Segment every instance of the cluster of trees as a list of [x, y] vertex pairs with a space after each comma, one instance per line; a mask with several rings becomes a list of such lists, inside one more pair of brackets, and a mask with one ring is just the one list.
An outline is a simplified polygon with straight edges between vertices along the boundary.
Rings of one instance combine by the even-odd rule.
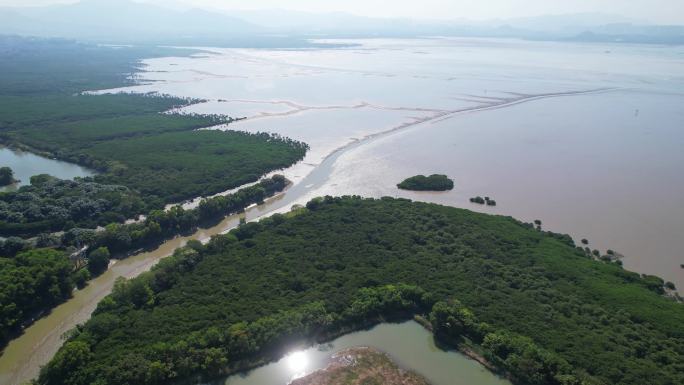
[[[276, 175], [230, 195], [204, 199], [196, 209], [185, 210], [180, 206], [176, 206], [167, 211], [159, 210], [152, 211], [143, 222], [130, 224], [111, 223], [101, 231], [77, 228], [72, 228], [56, 239], [40, 236], [34, 243], [15, 237], [0, 240], [0, 254], [8, 258], [0, 258], [0, 328], [0, 345], [24, 324], [68, 298], [73, 288], [85, 286], [88, 280], [107, 271], [112, 252], [122, 257], [134, 250], [156, 244], [165, 239], [194, 229], [199, 226], [244, 209], [251, 204], [258, 203], [284, 189], [288, 181], [281, 175]], [[87, 245], [90, 247], [85, 266], [75, 266], [69, 259], [66, 252], [55, 248], [70, 250]], [[40, 247], [54, 247], [51, 249], [40, 249]]]
[[[102, 273], [110, 254], [125, 254], [136, 248], [150, 245], [261, 200], [284, 186], [284, 178], [274, 178], [233, 195], [204, 201], [199, 210], [183, 210], [179, 206], [169, 211], [160, 211], [166, 204], [221, 192], [257, 180], [268, 172], [288, 166], [303, 158], [308, 148], [306, 144], [266, 133], [221, 132], [196, 129], [234, 121], [223, 116], [183, 115], [162, 113], [198, 102], [198, 100], [153, 94], [141, 95], [124, 94], [102, 95], [83, 94], [87, 90], [118, 87], [130, 84], [141, 58], [192, 53], [197, 51], [160, 48], [113, 48], [66, 41], [0, 36], [0, 122], [0, 142], [92, 168], [101, 172], [91, 179], [62, 181], [43, 175], [35, 178], [30, 185], [12, 193], [0, 194], [0, 252], [0, 256], [10, 259], [33, 248], [52, 247], [70, 251], [74, 247], [90, 246], [87, 267], [76, 270], [70, 279], [81, 287], [91, 276]], [[24, 316], [34, 311], [19, 302], [6, 302]], [[142, 213], [150, 213], [144, 222], [127, 225], [121, 223]], [[19, 296], [33, 292], [30, 285], [18, 285], [15, 289]], [[43, 278], [59, 282], [58, 271], [46, 270]], [[36, 309], [49, 309], [55, 301], [36, 301]], [[0, 266], [0, 275], [12, 270], [9, 263]], [[23, 240], [13, 235], [35, 238]], [[104, 231], [91, 230], [104, 225]], [[53, 231], [65, 231], [58, 237]]]
[[115, 88], [127, 84], [132, 84], [135, 79], [130, 76], [142, 58], [165, 57], [176, 55], [187, 55], [201, 52], [197, 50], [149, 46], [109, 48], [102, 46], [78, 43], [72, 40], [13, 36], [3, 35], [0, 39], [0, 44], [3, 54], [0, 58], [0, 94], [17, 95], [27, 95], [73, 94], [86, 90]]
[[407, 317], [414, 313], [430, 314], [438, 338], [453, 342], [464, 336], [488, 351], [488, 358], [520, 383], [640, 385], [644, 383], [666, 385], [684, 382], [684, 330], [684, 307], [646, 288], [648, 282], [638, 274], [587, 258], [568, 237], [539, 231], [510, 218], [485, 215], [448, 207], [387, 198], [380, 200], [327, 197], [310, 202], [307, 209], [246, 224], [228, 234], [214, 237], [206, 246], [194, 241], [148, 273], [134, 280], [119, 282], [113, 294], [102, 301], [92, 319], [74, 333], [52, 362], [40, 373], [39, 384], [157, 384], [186, 379], [197, 374], [215, 375], [274, 358], [282, 347], [301, 338], [325, 338], [387, 319]]
[[9, 167], [0, 167], [0, 187], [3, 186], [7, 186], [9, 185], [17, 182], [14, 178], [14, 174], [12, 169]]
[[46, 232], [67, 230], [74, 227], [93, 228], [115, 222], [122, 222], [146, 211], [146, 206], [139, 194], [123, 186], [99, 184], [86, 179], [62, 180], [46, 175], [31, 176], [31, 184], [13, 192], [0, 193], [0, 234], [7, 235], [33, 236]]
[[96, 180], [105, 183], [123, 184], [134, 188], [146, 197], [159, 197], [164, 203], [175, 202], [194, 197], [212, 195], [248, 183], [255, 182], [263, 175], [271, 171], [287, 167], [303, 158], [308, 148], [307, 144], [267, 133], [251, 133], [231, 131], [202, 130], [170, 133], [95, 145], [89, 150], [99, 158], [116, 159], [117, 165], [103, 174], [96, 176]]
[[33, 248], [33, 244], [21, 238], [12, 236], [4, 239], [0, 239], [0, 256], [9, 257], [13, 257], [20, 252]]
[[[276, 358], [284, 346], [317, 336], [322, 337], [348, 330], [354, 325], [358, 327], [378, 322], [388, 316], [409, 315], [428, 309], [431, 303], [428, 295], [420, 288], [408, 285], [389, 285], [361, 289], [348, 308], [339, 313], [329, 311], [323, 302], [314, 302], [259, 318], [253, 321], [209, 328], [195, 332], [174, 341], [155, 344], [150, 351], [154, 356], [133, 354], [116, 361], [112, 367], [106, 368], [106, 384], [162, 384], [199, 374], [209, 379], [229, 372], [228, 366], [250, 367], [262, 362], [264, 357]], [[134, 281], [118, 280], [110, 296], [99, 305], [92, 321], [78, 330], [42, 372], [39, 382], [49, 384], [85, 384], [98, 383], [98, 370], [87, 370], [93, 367], [93, 356], [88, 345], [84, 340], [102, 338], [110, 326], [117, 325], [120, 321], [111, 316], [111, 312], [126, 309], [151, 308], [155, 297], [169, 282], [161, 282], [160, 275], [184, 273], [201, 258], [195, 249], [200, 245], [196, 244], [178, 252], [153, 275], [146, 275]], [[68, 372], [77, 368], [85, 368], [76, 378]]]
[[454, 182], [445, 175], [438, 174], [434, 174], [429, 176], [421, 175], [410, 177], [406, 179], [397, 185], [398, 188], [406, 190], [421, 191], [446, 191], [454, 189]]
[[532, 339], [512, 333], [504, 329], [496, 329], [484, 322], [479, 322], [472, 311], [466, 307], [458, 300], [438, 301], [432, 308], [429, 317], [435, 338], [444, 343], [452, 346], [474, 343], [488, 361], [502, 372], [513, 378], [515, 383], [530, 385], [582, 385], [599, 384], [600, 382], [583, 372], [575, 370], [567, 361], [557, 354], [539, 347]]
[[[135, 71], [140, 59], [173, 52], [169, 49], [114, 48], [67, 42], [45, 42], [38, 39], [0, 39], [0, 51], [9, 53], [0, 58], [0, 103], [4, 107], [0, 112], [0, 143], [22, 147], [100, 171], [94, 178], [97, 183], [126, 186], [138, 192], [149, 207], [161, 208], [166, 204], [217, 193], [255, 181], [268, 172], [286, 167], [302, 159], [309, 148], [306, 144], [266, 133], [225, 132], [197, 129], [230, 122], [234, 119], [220, 116], [169, 114], [163, 112], [198, 102], [197, 100], [152, 94], [89, 95], [81, 92], [102, 87], [120, 87], [129, 83], [128, 76]], [[187, 49], [173, 53], [186, 54]]]
[[281, 175], [274, 175], [273, 177], [264, 179], [255, 185], [241, 189], [233, 194], [204, 199], [200, 203], [196, 209], [185, 210], [180, 206], [174, 206], [169, 210], [154, 210], [148, 214], [144, 221], [139, 223], [124, 224], [112, 223], [106, 226], [103, 231], [91, 233], [90, 232], [78, 234], [79, 238], [73, 237], [96, 248], [105, 247], [111, 252], [117, 254], [124, 254], [137, 249], [154, 245], [165, 239], [194, 230], [200, 225], [211, 223], [226, 216], [243, 210], [250, 205], [262, 203], [265, 198], [272, 196], [286, 187], [288, 181]]
[[487, 204], [485, 205], [492, 206], [496, 206], [496, 201], [491, 199], [489, 198], [491, 197], [486, 197], [484, 198], [480, 196], [475, 196], [477, 197], [470, 198], [470, 202], [482, 205]]
[[55, 306], [70, 296], [74, 286], [72, 278], [72, 265], [62, 252], [49, 249], [36, 249], [20, 253], [12, 258], [0, 257], [0, 342], [4, 343], [10, 337], [25, 323], [38, 316], [45, 309]]

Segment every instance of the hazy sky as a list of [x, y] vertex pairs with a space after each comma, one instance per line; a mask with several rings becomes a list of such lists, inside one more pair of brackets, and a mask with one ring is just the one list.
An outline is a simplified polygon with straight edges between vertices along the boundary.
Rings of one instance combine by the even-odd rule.
[[[207, 7], [229, 9], [270, 9], [277, 8], [310, 11], [314, 12], [341, 11], [362, 15], [373, 16], [426, 18], [460, 18], [481, 19], [504, 18], [550, 14], [586, 12], [605, 12], [660, 23], [684, 24], [684, 0], [144, 0], [161, 4], [182, 3], [193, 5], [197, 7]], [[19, 5], [39, 5], [63, 2], [75, 2], [75, 0], [0, 0], [0, 5], [10, 6]]]

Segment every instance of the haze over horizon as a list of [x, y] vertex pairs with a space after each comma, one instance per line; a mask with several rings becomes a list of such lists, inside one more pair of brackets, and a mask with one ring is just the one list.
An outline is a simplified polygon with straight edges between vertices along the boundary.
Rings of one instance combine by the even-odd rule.
[[[628, 2], [616, 0], [570, 0], [562, 2], [550, 2], [546, 0], [490, 0], [485, 3], [468, 0], [425, 0], [420, 2], [410, 1], [395, 1], [390, 8], [384, 0], [354, 0], [330, 2], [324, 2], [312, 0], [293, 0], [286, 3], [276, 0], [254, 0], [246, 4], [241, 0], [139, 0], [139, 2], [180, 9], [199, 8], [211, 10], [270, 10], [275, 9], [291, 11], [322, 12], [343, 12], [360, 16], [375, 17], [452, 20], [457, 19], [485, 20], [530, 17], [549, 15], [585, 13], [603, 13], [619, 16], [639, 22], [662, 24], [684, 24], [684, 2], [677, 0], [635, 0]], [[79, 0], [0, 0], [0, 6], [6, 7], [27, 6], [41, 6], [59, 4], [77, 3]], [[100, 0], [86, 0], [93, 2]], [[110, 2], [115, 0], [102, 0]]]

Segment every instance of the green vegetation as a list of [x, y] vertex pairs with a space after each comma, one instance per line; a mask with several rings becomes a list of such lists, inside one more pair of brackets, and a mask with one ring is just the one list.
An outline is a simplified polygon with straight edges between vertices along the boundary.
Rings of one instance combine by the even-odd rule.
[[[156, 47], [150, 46], [112, 48], [60, 39], [33, 38], [14, 36], [0, 36], [0, 94], [24, 96], [30, 95], [39, 96], [59, 94], [72, 94], [87, 90], [114, 88], [134, 82], [131, 76], [138, 66], [141, 58], [165, 57], [201, 53], [197, 50]], [[95, 110], [92, 115], [98, 115]]]
[[8, 167], [0, 167], [0, 187], [5, 186], [7, 186], [17, 182], [14, 178], [14, 174], [12, 169]]
[[[34, 246], [58, 248], [63, 249], [32, 249], [34, 244], [16, 237], [10, 237], [0, 242], [0, 253], [15, 258], [0, 258], [0, 304], [0, 345], [4, 343], [26, 324], [70, 296], [74, 284], [81, 289], [91, 277], [99, 275], [106, 271], [111, 257], [110, 251], [120, 257], [125, 257], [133, 250], [157, 245], [164, 240], [182, 233], [189, 233], [204, 224], [209, 224], [225, 216], [239, 211], [254, 203], [260, 203], [266, 198], [272, 196], [286, 187], [287, 181], [282, 175], [276, 175], [253, 186], [241, 189], [237, 193], [202, 200], [198, 208], [187, 211], [177, 205], [167, 211], [159, 210], [152, 211], [143, 222], [123, 225], [115, 223], [106, 226], [102, 231], [74, 228], [64, 233], [60, 239], [39, 236]], [[90, 252], [72, 262], [66, 255], [85, 245], [89, 246]], [[41, 296], [39, 300], [32, 299], [37, 295]], [[42, 294], [47, 290], [49, 295]]]
[[308, 147], [302, 143], [266, 134], [196, 130], [203, 127], [232, 122], [230, 118], [211, 116], [164, 114], [163, 112], [198, 101], [159, 95], [132, 95], [128, 94], [98, 95], [80, 94], [86, 90], [123, 86], [131, 83], [130, 77], [142, 58], [175, 54], [187, 54], [194, 51], [151, 48], [116, 48], [78, 44], [67, 41], [0, 37], [0, 136], [0, 142], [76, 163], [100, 171], [93, 181], [104, 184], [123, 185], [140, 193], [143, 200], [151, 207], [160, 208], [165, 204], [218, 193], [258, 179], [267, 172], [286, 167], [303, 158]]
[[454, 182], [445, 175], [434, 174], [429, 176], [419, 175], [408, 178], [397, 185], [398, 188], [406, 190], [421, 191], [446, 191], [454, 189]]
[[107, 270], [110, 259], [110, 255], [109, 251], [107, 247], [99, 247], [92, 252], [88, 255], [87, 270], [91, 276], [96, 276], [101, 274]]
[[31, 243], [21, 238], [12, 236], [4, 239], [4, 240], [0, 239], [0, 256], [13, 257], [21, 251], [25, 251], [32, 248]]
[[[69, 281], [83, 287], [89, 278], [105, 271], [110, 255], [123, 258], [134, 250], [155, 245], [163, 240], [216, 220], [219, 216], [236, 212], [283, 189], [286, 181], [281, 176], [268, 179], [230, 196], [207, 200], [195, 211], [177, 207], [167, 212], [160, 211], [166, 204], [221, 192], [259, 179], [268, 172], [288, 166], [303, 158], [308, 148], [305, 144], [270, 134], [197, 130], [204, 127], [233, 122], [231, 118], [215, 116], [179, 115], [163, 113], [199, 101], [160, 95], [84, 95], [85, 90], [119, 87], [131, 84], [142, 58], [195, 53], [199, 51], [146, 47], [109, 47], [75, 43], [71, 41], [8, 37], [0, 37], [0, 143], [79, 164], [100, 172], [96, 176], [72, 181], [58, 180], [46, 175], [31, 177], [31, 185], [9, 193], [0, 193], [0, 238], [0, 256], [13, 261], [35, 247], [60, 249], [52, 259], [59, 259], [74, 272]], [[7, 317], [0, 325], [0, 338], [3, 342], [23, 325], [66, 297], [52, 288], [50, 295], [30, 303], [21, 299], [42, 293], [26, 282], [12, 285], [0, 304]], [[36, 278], [50, 282], [62, 282], [61, 269], [47, 269], [35, 270]], [[14, 274], [15, 266], [4, 262], [0, 267], [0, 275]], [[145, 222], [126, 225], [122, 222], [146, 213]], [[11, 170], [0, 169], [0, 177], [11, 178]], [[66, 257], [78, 249], [83, 252]], [[35, 238], [23, 241], [18, 236]]]
[[470, 198], [470, 202], [482, 205], [486, 204], [488, 206], [495, 206], [497, 205], [496, 201], [491, 199], [488, 197], [482, 198], [481, 196], [477, 196], [477, 197]]
[[127, 218], [131, 218], [142, 212], [146, 212], [146, 206], [139, 194], [123, 186], [101, 184], [81, 179], [72, 181], [59, 179], [46, 175], [31, 176], [31, 185], [22, 187], [14, 192], [0, 193], [0, 234], [9, 235], [32, 236], [47, 232], [65, 230], [75, 227], [94, 228], [114, 222], [124, 222]]
[[13, 258], [0, 258], [0, 341], [4, 341], [25, 322], [36, 316], [41, 312], [58, 304], [70, 296], [74, 286], [71, 275], [72, 265], [62, 252], [48, 249], [37, 249], [21, 253]]
[[663, 385], [684, 383], [684, 307], [660, 295], [663, 283], [623, 270], [615, 264], [591, 260], [568, 236], [544, 232], [510, 218], [475, 213], [465, 210], [388, 198], [380, 200], [328, 197], [312, 201], [293, 215], [276, 215], [256, 223], [247, 223], [228, 234], [214, 237], [206, 246], [194, 241], [157, 265], [153, 271], [130, 281], [118, 281], [112, 294], [102, 301], [90, 321], [76, 330], [54, 358], [41, 372], [38, 384], [159, 384], [186, 379], [201, 373], [208, 378], [277, 357], [284, 344], [307, 338], [323, 339], [390, 319], [407, 319], [417, 313], [430, 317], [438, 339], [459, 344], [464, 338], [480, 346], [487, 358], [522, 384], [566, 385], [571, 384]]
[[116, 184], [126, 184], [138, 190], [146, 197], [159, 196], [166, 202], [214, 194], [251, 182], [257, 181], [261, 176], [275, 169], [285, 168], [303, 158], [308, 147], [304, 144], [264, 133], [260, 134], [252, 134], [230, 131], [199, 131], [167, 134], [126, 141], [122, 143], [105, 143], [94, 146], [93, 151], [107, 158], [116, 159], [123, 167], [118, 171], [96, 177], [96, 180]]
[[87, 244], [97, 248], [105, 248], [113, 253], [124, 256], [133, 250], [155, 246], [165, 240], [180, 234], [188, 234], [200, 226], [214, 223], [226, 216], [243, 210], [251, 204], [262, 203], [265, 198], [270, 197], [286, 188], [287, 181], [282, 175], [276, 175], [271, 178], [264, 179], [255, 185], [241, 189], [237, 193], [202, 200], [196, 209], [186, 210], [179, 206], [175, 206], [168, 210], [155, 210], [149, 213], [143, 222], [123, 225], [115, 223], [106, 226], [103, 231], [95, 232], [77, 232], [70, 240], [70, 245]]

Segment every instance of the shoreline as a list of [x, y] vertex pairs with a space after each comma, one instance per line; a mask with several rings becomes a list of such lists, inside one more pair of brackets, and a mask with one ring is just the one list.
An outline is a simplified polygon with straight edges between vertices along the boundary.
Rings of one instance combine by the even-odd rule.
[[[133, 278], [149, 270], [160, 260], [171, 255], [175, 249], [183, 246], [187, 241], [195, 239], [206, 242], [214, 235], [220, 234], [239, 225], [239, 219], [245, 213], [237, 213], [225, 217], [217, 224], [207, 229], [201, 228], [189, 235], [175, 237], [167, 240], [153, 249], [118, 260], [101, 275], [90, 281], [83, 289], [77, 290], [71, 298], [54, 308], [45, 316], [37, 320], [17, 337], [7, 343], [0, 356], [0, 384], [20, 384], [35, 378], [41, 366], [49, 361], [63, 343], [61, 336], [88, 319], [100, 301], [110, 293], [117, 277]], [[253, 206], [245, 211], [258, 211], [259, 208], [281, 199], [285, 194], [285, 190], [265, 200], [262, 205]]]
[[[347, 148], [352, 148], [363, 145], [367, 143], [371, 140], [377, 137], [378, 138], [388, 135], [395, 131], [399, 131], [405, 129], [411, 128], [414, 126], [424, 123], [432, 123], [428, 120], [426, 121], [416, 122], [404, 127], [394, 129], [380, 133], [367, 136], [359, 140], [353, 140], [349, 143], [338, 148], [328, 155], [324, 160], [324, 161], [328, 159], [328, 157], [333, 157], [338, 151], [340, 154], [345, 152]], [[496, 106], [482, 107], [478, 109], [474, 109], [469, 111], [463, 111], [455, 112], [455, 114], [461, 113], [472, 112], [476, 112], [480, 110], [487, 110], [495, 108], [503, 108], [508, 105], [502, 105], [500, 106]], [[262, 215], [257, 218], [262, 218], [266, 216], [271, 213], [276, 212], [279, 208], [275, 208]], [[521, 103], [529, 101], [537, 100], [539, 99], [531, 98], [518, 102]], [[311, 173], [321, 166], [323, 162], [310, 170]], [[286, 196], [285, 192], [277, 195]], [[564, 96], [571, 96], [569, 95], [557, 95], [557, 97]], [[473, 350], [471, 354], [478, 356]], [[481, 362], [474, 357], [470, 357], [479, 362]], [[517, 104], [519, 103], [511, 103], [511, 105]], [[451, 117], [446, 117], [443, 119], [448, 119]], [[544, 96], [547, 97], [555, 97], [553, 96]], [[302, 196], [306, 195], [302, 192]], [[609, 92], [609, 90], [605, 90], [607, 91], [602, 92]], [[467, 353], [463, 352], [464, 354], [468, 355]], [[600, 90], [595, 92], [601, 92]], [[296, 197], [293, 199], [297, 199]], [[207, 238], [203, 238], [206, 240]], [[484, 359], [483, 357], [480, 358]]]

